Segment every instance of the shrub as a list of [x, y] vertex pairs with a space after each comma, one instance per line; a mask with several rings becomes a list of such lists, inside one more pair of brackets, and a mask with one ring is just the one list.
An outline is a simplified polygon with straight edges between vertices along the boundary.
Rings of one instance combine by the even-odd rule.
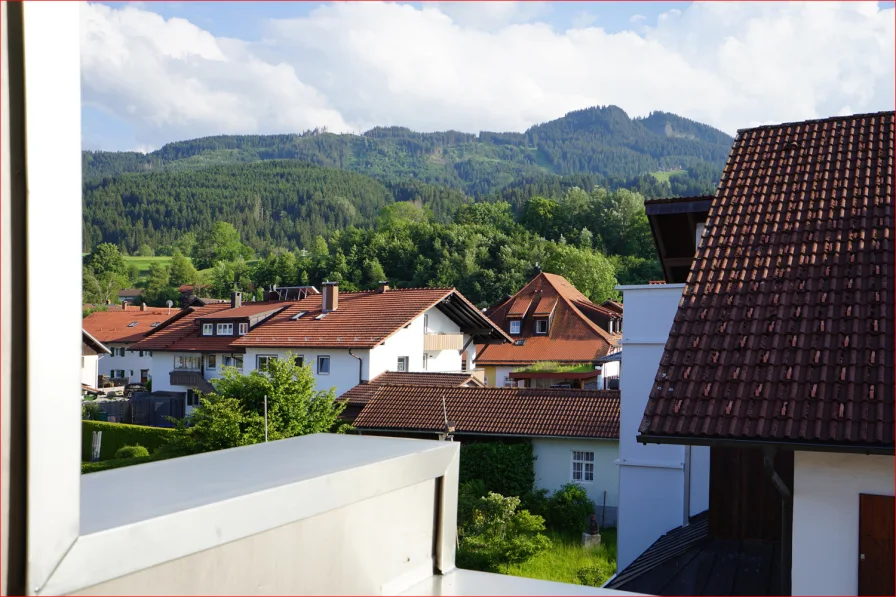
[[82, 421], [82, 461], [90, 461], [91, 457], [92, 431], [102, 431], [100, 460], [112, 460], [119, 449], [125, 446], [139, 445], [145, 447], [152, 454], [172, 436], [172, 430], [168, 428], [151, 427], [98, 421]]
[[478, 479], [484, 481], [486, 490], [508, 496], [524, 496], [533, 489], [535, 479], [534, 466], [535, 457], [530, 441], [516, 443], [486, 442], [463, 445], [461, 449], [460, 470], [460, 481], [465, 482]]
[[551, 547], [551, 541], [541, 533], [545, 529], [543, 518], [518, 509], [520, 502], [518, 497], [504, 497], [491, 491], [487, 496], [479, 498], [468, 521], [459, 528], [459, 547], [457, 553], [457, 563], [459, 567], [493, 572], [498, 571], [501, 565], [521, 563]]
[[92, 473], [145, 463], [163, 459], [163, 458], [157, 455], [141, 457], [114, 459], [96, 462], [81, 462], [81, 470], [82, 474]]
[[579, 584], [594, 587], [601, 587], [603, 579], [607, 576], [599, 562], [596, 562], [591, 565], [580, 568], [576, 571], [576, 578]]
[[99, 405], [94, 402], [88, 402], [82, 402], [82, 420], [96, 420], [98, 417], [101, 409], [100, 409]]
[[115, 459], [147, 457], [150, 455], [148, 449], [139, 445], [135, 445], [133, 446], [125, 446], [117, 450], [115, 454]]
[[550, 500], [548, 490], [542, 488], [531, 491], [521, 497], [521, 508], [527, 510], [533, 514], [546, 517], [549, 509]]
[[588, 519], [595, 510], [595, 503], [588, 498], [586, 491], [579, 485], [575, 483], [569, 483], [560, 488], [548, 501], [546, 518], [548, 526], [554, 531], [565, 532], [582, 532], [587, 529]]

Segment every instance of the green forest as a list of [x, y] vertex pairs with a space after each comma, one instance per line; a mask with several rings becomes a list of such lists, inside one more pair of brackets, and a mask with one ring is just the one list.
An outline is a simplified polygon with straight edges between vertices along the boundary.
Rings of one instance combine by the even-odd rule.
[[[85, 302], [100, 302], [116, 286], [138, 284], [147, 289], [145, 299], [154, 304], [170, 299], [176, 285], [200, 280], [211, 285], [209, 292], [225, 296], [235, 287], [251, 293], [270, 285], [318, 284], [324, 279], [340, 280], [347, 288], [368, 288], [384, 277], [399, 286], [454, 286], [483, 307], [515, 291], [539, 268], [565, 275], [595, 301], [614, 296], [613, 284], [642, 282], [661, 276], [643, 206], [644, 198], [709, 194], [713, 193], [733, 139], [710, 127], [662, 111], [633, 120], [615, 106], [580, 110], [522, 133], [418, 133], [402, 127], [377, 127], [361, 135], [338, 135], [319, 130], [287, 135], [218, 136], [168, 144], [153, 153], [84, 151], [83, 160]], [[106, 265], [112, 248], [121, 255], [173, 255], [171, 265], [153, 264], [147, 276], [137, 276], [122, 264]]]

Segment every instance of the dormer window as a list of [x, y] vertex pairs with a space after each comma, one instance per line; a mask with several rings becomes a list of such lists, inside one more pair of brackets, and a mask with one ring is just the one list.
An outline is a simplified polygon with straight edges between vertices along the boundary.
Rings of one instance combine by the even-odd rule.
[[204, 323], [202, 326], [202, 335], [205, 336], [209, 336], [213, 335], [213, 324], [209, 323]]
[[519, 335], [521, 332], [521, 320], [511, 320], [509, 326], [510, 334], [515, 335]]
[[222, 336], [233, 336], [233, 323], [218, 323], [217, 326], [217, 335]]
[[548, 334], [548, 322], [545, 318], [540, 320], [536, 320], [536, 331], [535, 329], [536, 334]]
[[248, 330], [248, 323], [243, 322], [245, 323], [239, 323], [238, 330], [239, 335], [241, 336], [247, 334]]

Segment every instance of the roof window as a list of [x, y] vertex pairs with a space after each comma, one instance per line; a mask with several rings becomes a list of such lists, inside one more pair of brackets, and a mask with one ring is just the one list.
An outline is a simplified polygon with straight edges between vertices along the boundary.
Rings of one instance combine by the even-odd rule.
[[300, 311], [300, 312], [290, 318], [292, 320], [297, 320], [307, 314], [307, 311]]
[[134, 327], [138, 325], [138, 322], [135, 321], [128, 324], [129, 329], [130, 328]]
[[326, 317], [327, 313], [323, 313], [313, 318], [316, 320], [320, 320]]
[[157, 327], [162, 322], [153, 322], [150, 327]]

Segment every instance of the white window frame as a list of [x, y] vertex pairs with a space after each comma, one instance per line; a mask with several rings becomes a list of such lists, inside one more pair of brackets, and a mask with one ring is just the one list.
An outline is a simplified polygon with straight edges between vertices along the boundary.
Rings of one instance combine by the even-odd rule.
[[[92, 529], [101, 516], [88, 513], [82, 521], [81, 505], [99, 494], [114, 501], [128, 485], [112, 483], [108, 492], [99, 487], [102, 475], [80, 475], [80, 449], [59, 450], [58, 445], [81, 446], [80, 362], [82, 337], [81, 304], [73, 299], [62, 302], [40, 285], [50, 276], [62, 287], [79, 289], [81, 282], [81, 149], [80, 36], [81, 6], [77, 3], [4, 3], [4, 26], [21, 16], [20, 41], [5, 38], [13, 50], [3, 53], [3, 62], [24, 64], [23, 75], [3, 78], [3, 138], [9, 133], [6, 97], [12, 95], [23, 112], [15, 114], [27, 137], [2, 156], [11, 155], [25, 165], [20, 177], [4, 177], [2, 185], [13, 185], [11, 205], [42, 214], [40, 218], [2, 218], [2, 243], [3, 280], [21, 281], [22, 301], [4, 301], [3, 322], [21, 317], [24, 330], [20, 340], [0, 335], [4, 355], [19, 354], [12, 362], [26, 365], [14, 370], [4, 357], [2, 383], [23, 389], [10, 400], [27, 409], [26, 434], [11, 441], [28, 456], [26, 469], [9, 482], [26, 496], [27, 517], [23, 517], [25, 542], [11, 536], [7, 553], [19, 550], [26, 578], [21, 590], [30, 595], [68, 595], [202, 552], [327, 512], [331, 504], [355, 503], [433, 479], [442, 479], [444, 495], [439, 502], [440, 528], [453, 529], [456, 523], [456, 503], [450, 496], [457, 493], [459, 456], [454, 443], [425, 450], [406, 448], [406, 463], [395, 467], [396, 456], [361, 465], [350, 459], [351, 467], [382, 482], [345, 484], [344, 464], [332, 449], [320, 451], [326, 461], [323, 475], [295, 481], [272, 477], [279, 485], [234, 498], [185, 507], [174, 500], [164, 505], [175, 509], [153, 518]], [[178, 478], [233, 463], [230, 454], [220, 452], [156, 463], [150, 469]], [[270, 447], [287, 446], [301, 453], [320, 445], [342, 449], [351, 444], [325, 433], [322, 440], [307, 436], [243, 448], [250, 463], [261, 459]], [[442, 572], [454, 570], [455, 537], [448, 532], [438, 538], [439, 555], [434, 563]], [[21, 221], [22, 236], [10, 239], [9, 227]], [[146, 537], [171, 537], [180, 533], [183, 541], [153, 541]], [[3, 285], [4, 300], [16, 287]], [[121, 479], [129, 469], [108, 472]], [[72, 393], [70, 399], [60, 400], [60, 390]], [[197, 466], [199, 460], [213, 462], [213, 467]], [[391, 588], [395, 595], [405, 590], [402, 584]], [[384, 449], [377, 437], [371, 445]], [[0, 206], [6, 216], [9, 203]]]
[[206, 364], [208, 369], [217, 369], [217, 354], [207, 354], [206, 357]]
[[248, 323], [244, 322], [242, 322], [238, 324], [238, 335], [242, 336], [248, 333]]
[[512, 335], [521, 335], [521, 320], [510, 320], [509, 325], [509, 333]]
[[202, 335], [205, 336], [210, 336], [214, 335], [214, 328], [213, 324], [209, 323], [203, 323], [202, 326]]
[[423, 328], [424, 334], [427, 334], [429, 330], [429, 324], [428, 326], [429, 317], [428, 313], [425, 313], [423, 317]]
[[396, 371], [401, 372], [408, 372], [410, 363], [408, 356], [399, 356], [397, 359], [397, 367]]
[[232, 358], [233, 358], [233, 366], [239, 371], [243, 371], [244, 365], [244, 355], [240, 354], [238, 355], [234, 354]]
[[277, 360], [277, 355], [271, 354], [260, 354], [256, 356], [256, 370], [264, 372], [266, 370], [262, 368], [262, 359], [266, 363], [272, 360]]
[[233, 336], [234, 327], [233, 323], [218, 323], [216, 327], [216, 335], [221, 336]]
[[[329, 355], [318, 355], [317, 360], [317, 375], [329, 375], [331, 371], [331, 359]], [[327, 367], [325, 372], [322, 372], [321, 364], [325, 358], [326, 359]]]
[[[539, 335], [547, 335], [549, 327], [547, 319], [535, 319], [535, 333]], [[540, 330], [543, 325], [543, 331]]]
[[[175, 355], [173, 359], [173, 369], [180, 371], [197, 371], [201, 370], [202, 366], [202, 355]], [[194, 359], [197, 366], [193, 367], [185, 366], [179, 366], [179, 359]]]
[[[595, 474], [595, 452], [586, 450], [581, 451], [575, 450], [571, 450], [571, 459], [570, 478], [573, 482], [586, 484], [594, 482]], [[578, 478], [576, 477], [577, 473], [581, 476]], [[577, 470], [577, 465], [582, 465]], [[588, 478], [589, 474], [591, 478]]]
[[422, 358], [422, 370], [427, 372], [428, 368], [428, 364], [429, 356], [427, 353], [423, 353]]

